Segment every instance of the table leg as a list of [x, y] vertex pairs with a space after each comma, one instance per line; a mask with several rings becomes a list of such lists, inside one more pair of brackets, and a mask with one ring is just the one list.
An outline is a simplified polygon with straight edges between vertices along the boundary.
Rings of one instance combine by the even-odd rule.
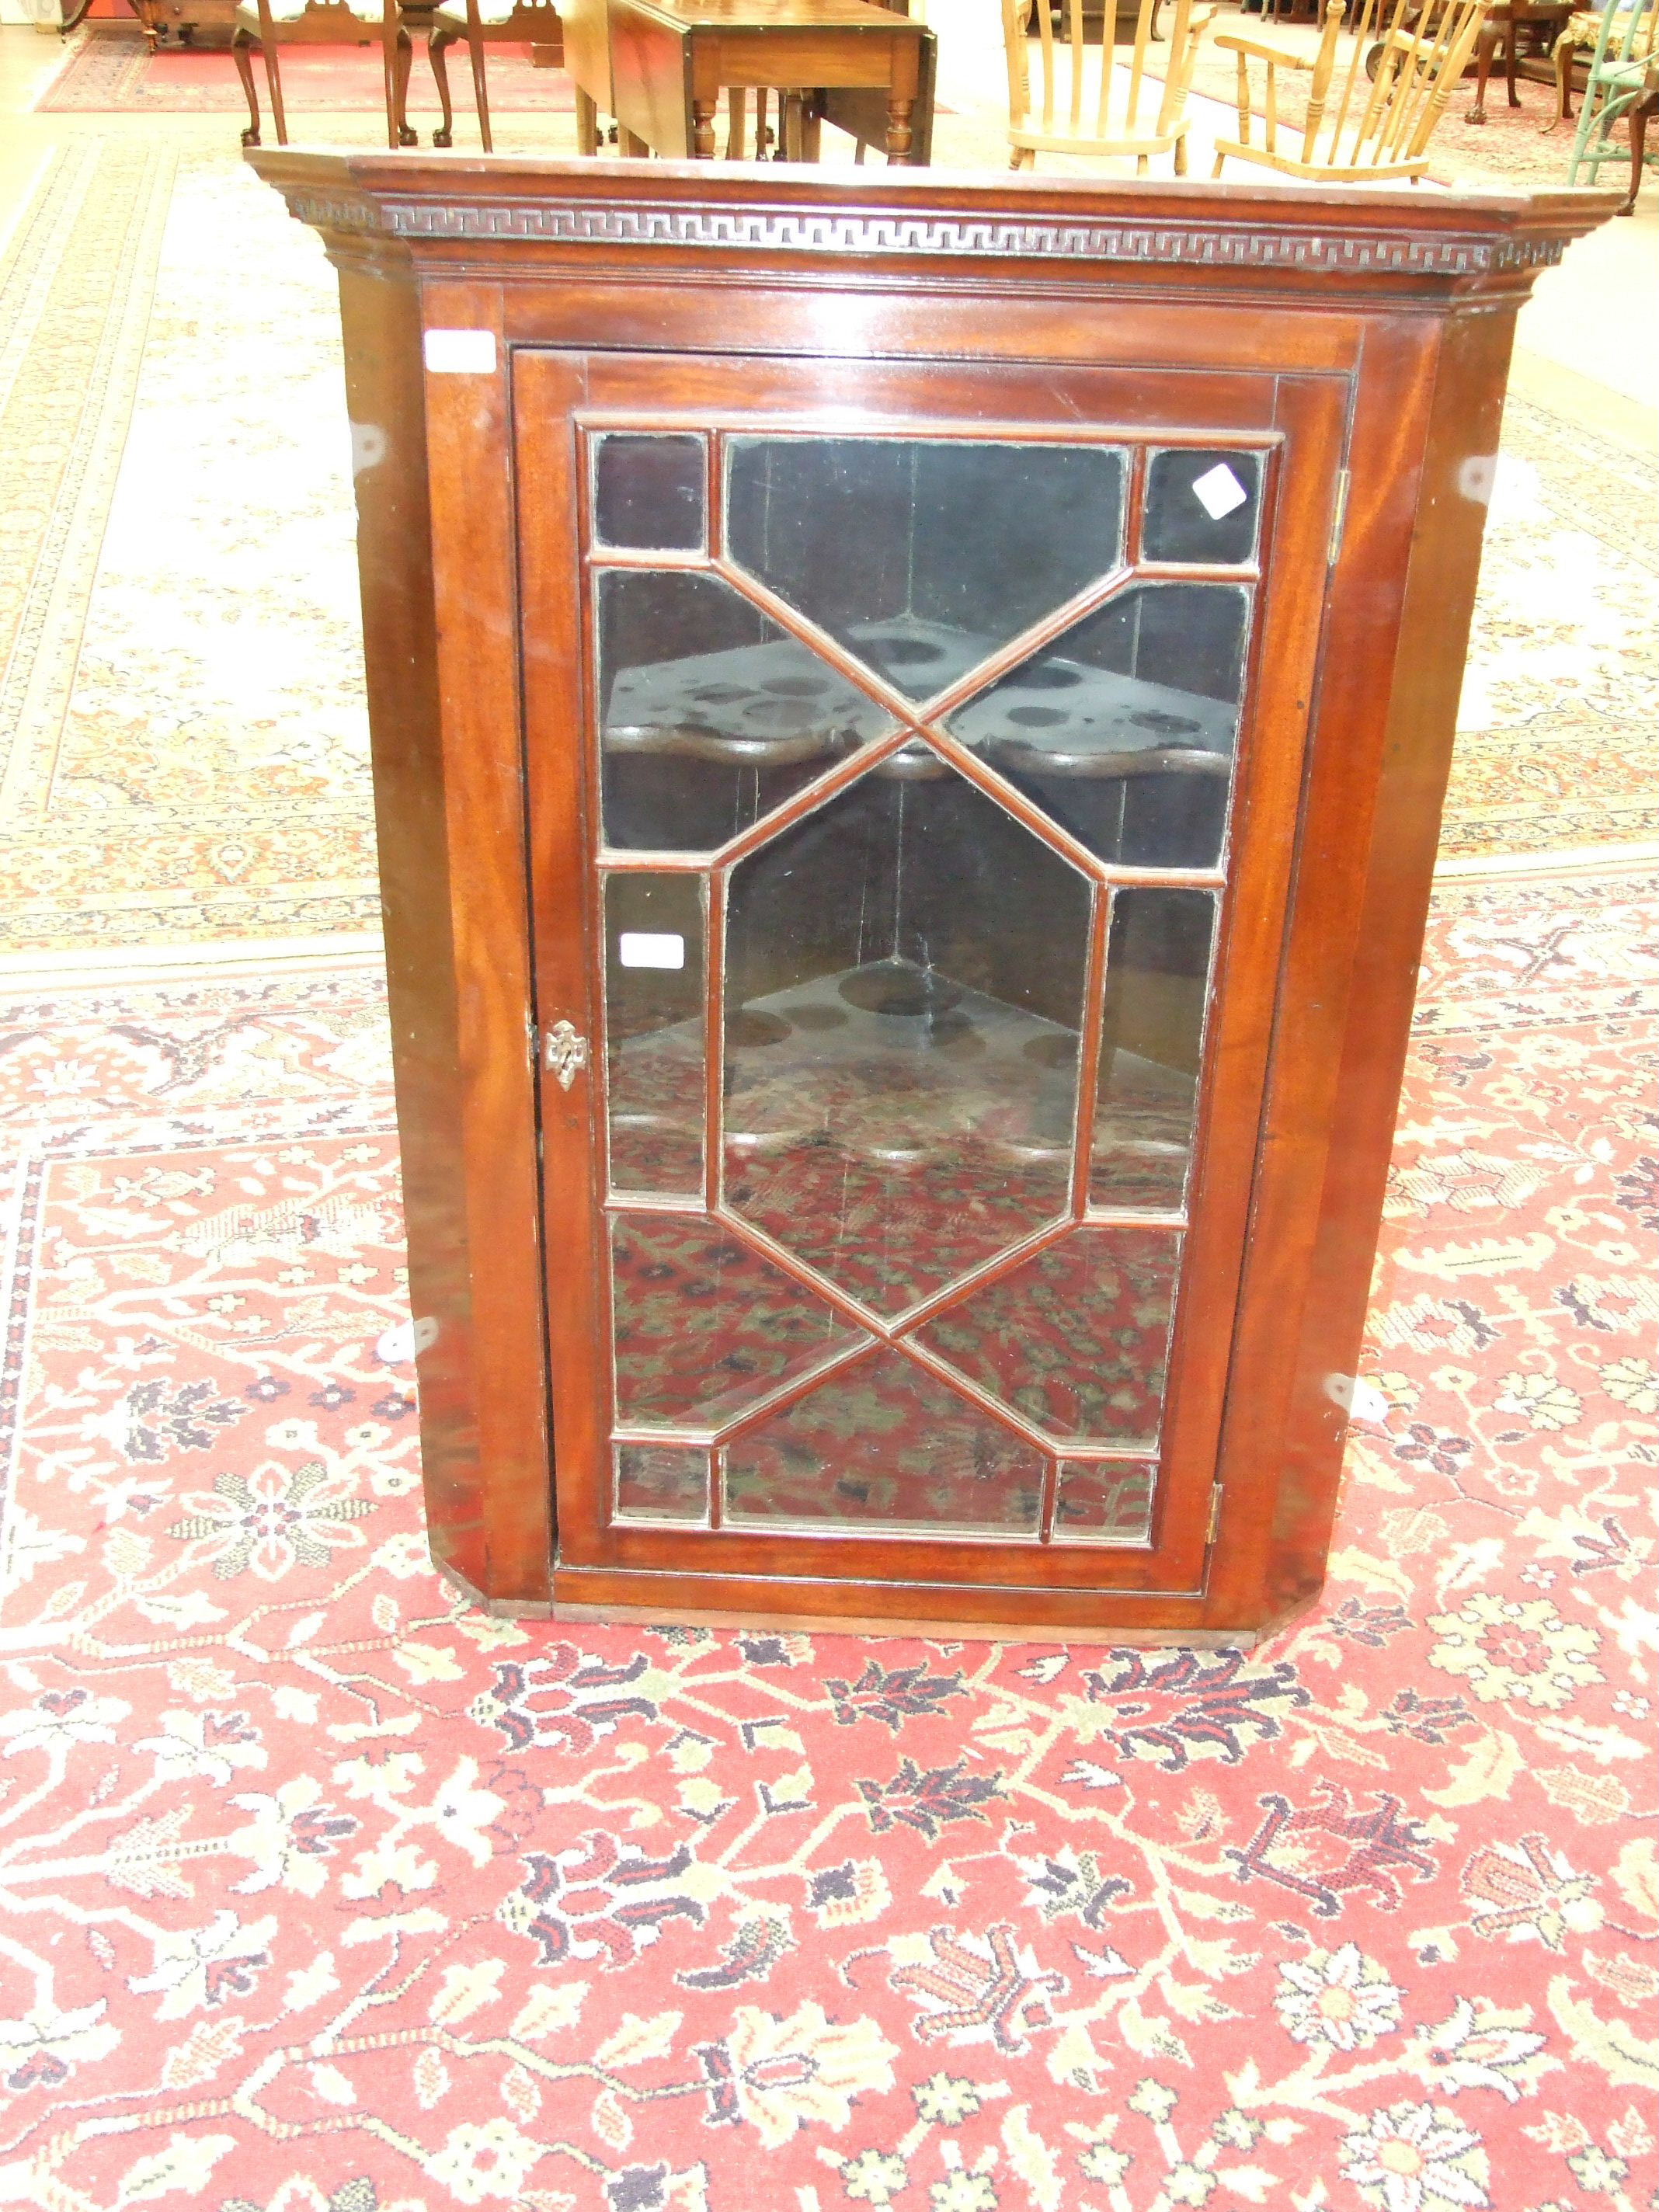
[[[894, 38], [890, 47], [890, 85], [886, 145], [889, 166], [905, 165], [909, 161], [912, 143], [911, 116], [919, 90], [921, 47], [918, 38]], [[1109, 24], [1103, 34], [1109, 38]]]
[[1484, 125], [1486, 120], [1485, 110], [1486, 94], [1492, 62], [1501, 33], [1501, 27], [1488, 17], [1478, 37], [1476, 50], [1477, 82], [1475, 100], [1466, 119], [1470, 125]]
[[716, 151], [715, 118], [720, 89], [718, 47], [694, 37], [691, 42], [689, 94], [690, 112], [690, 149], [694, 159], [714, 160]]
[[742, 160], [745, 150], [746, 94], [742, 88], [728, 89], [727, 99], [728, 121], [726, 156], [727, 160]]
[[803, 94], [800, 131], [801, 160], [809, 164], [817, 164], [821, 157], [822, 114], [817, 94], [807, 93]]
[[625, 128], [618, 126], [618, 151], [625, 158], [643, 160], [650, 157], [650, 149], [647, 142], [637, 134]]
[[1512, 21], [1504, 47], [1505, 70], [1509, 106], [1513, 109], [1520, 107], [1517, 84], [1517, 59], [1521, 34], [1521, 27]]
[[583, 155], [592, 156], [597, 154], [599, 143], [597, 104], [585, 91], [577, 86], [574, 92], [574, 113], [578, 152]]

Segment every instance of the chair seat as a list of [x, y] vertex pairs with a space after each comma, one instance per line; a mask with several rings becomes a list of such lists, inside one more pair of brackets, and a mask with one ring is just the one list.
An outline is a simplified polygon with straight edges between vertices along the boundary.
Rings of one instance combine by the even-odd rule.
[[[518, 0], [479, 0], [478, 13], [481, 25], [485, 27], [497, 27], [508, 21], [516, 11]], [[447, 0], [435, 12], [434, 22], [447, 29], [464, 34], [467, 27], [467, 15], [464, 0]]]
[[[291, 24], [300, 21], [305, 15], [311, 0], [269, 0], [269, 15], [274, 26]], [[350, 14], [359, 21], [379, 27], [383, 21], [383, 10], [379, 0], [345, 0]], [[236, 27], [258, 33], [262, 27], [258, 9], [248, 0], [241, 0], [235, 11]]]

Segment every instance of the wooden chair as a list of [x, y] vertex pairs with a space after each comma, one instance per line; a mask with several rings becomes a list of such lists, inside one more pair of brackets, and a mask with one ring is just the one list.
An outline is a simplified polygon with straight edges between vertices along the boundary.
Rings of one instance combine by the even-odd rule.
[[1145, 173], [1152, 156], [1171, 152], [1176, 174], [1185, 174], [1187, 163], [1185, 100], [1200, 40], [1215, 10], [1194, 16], [1191, 0], [1176, 0], [1168, 34], [1165, 76], [1161, 82], [1146, 70], [1147, 54], [1160, 0], [1139, 0], [1127, 70], [1114, 66], [1118, 47], [1103, 39], [1087, 40], [1082, 0], [1066, 0], [1066, 38], [1056, 40], [1051, 7], [1036, 9], [1042, 84], [1040, 98], [1032, 93], [1029, 0], [1004, 0], [1005, 39], [1009, 73], [1011, 167], [1030, 168], [1038, 152], [1136, 158], [1138, 173]]
[[446, 148], [453, 143], [453, 113], [446, 59], [447, 47], [459, 40], [465, 41], [483, 152], [493, 151], [486, 85], [484, 49], [486, 43], [530, 43], [549, 66], [562, 66], [563, 58], [561, 20], [552, 0], [446, 0], [434, 12], [428, 50], [441, 108], [442, 124], [433, 137], [434, 146]]
[[[1429, 168], [1426, 148], [1480, 35], [1492, 0], [1442, 0], [1417, 12], [1417, 0], [1362, 0], [1352, 52], [1334, 96], [1344, 0], [1325, 0], [1320, 46], [1311, 61], [1262, 42], [1230, 33], [1217, 35], [1216, 45], [1237, 55], [1238, 138], [1217, 141], [1213, 175], [1219, 176], [1229, 155], [1310, 180], [1418, 180]], [[1279, 140], [1280, 71], [1307, 72], [1310, 80], [1299, 152], [1281, 151]], [[1262, 142], [1252, 142], [1251, 60], [1266, 64]]]
[[350, 4], [317, 4], [317, 0], [242, 0], [235, 13], [232, 52], [249, 108], [250, 122], [240, 136], [245, 147], [261, 144], [261, 119], [252, 64], [252, 51], [260, 51], [268, 85], [277, 144], [289, 143], [276, 50], [279, 45], [366, 43], [368, 33], [377, 27], [381, 35], [388, 146], [416, 144], [416, 134], [402, 121], [412, 51], [400, 19], [398, 0], [350, 0]]
[[[1659, 52], [1656, 52], [1656, 29], [1659, 23], [1659, 0], [1610, 0], [1603, 12], [1592, 55], [1567, 182], [1579, 183], [1581, 171], [1589, 170], [1589, 181], [1595, 183], [1601, 163], [1630, 157], [1631, 176], [1629, 195], [1618, 214], [1632, 215], [1645, 161], [1649, 159], [1645, 149], [1646, 121], [1659, 103]], [[1622, 118], [1629, 132], [1628, 147], [1613, 137], [1613, 125]]]

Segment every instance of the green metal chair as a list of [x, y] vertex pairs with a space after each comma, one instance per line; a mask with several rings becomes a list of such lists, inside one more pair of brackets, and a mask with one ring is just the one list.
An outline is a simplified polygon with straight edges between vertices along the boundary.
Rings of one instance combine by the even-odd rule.
[[[1601, 162], [1631, 161], [1631, 190], [1620, 215], [1632, 213], [1645, 162], [1659, 166], [1659, 149], [1645, 153], [1647, 117], [1659, 103], [1659, 54], [1655, 52], [1656, 23], [1659, 21], [1659, 0], [1607, 0], [1589, 73], [1567, 182], [1594, 181]], [[1629, 144], [1613, 138], [1613, 125], [1622, 118], [1628, 123]]]

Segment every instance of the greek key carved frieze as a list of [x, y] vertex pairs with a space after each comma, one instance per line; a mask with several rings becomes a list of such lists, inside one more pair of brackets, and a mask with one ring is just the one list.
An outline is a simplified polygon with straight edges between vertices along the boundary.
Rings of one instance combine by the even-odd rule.
[[511, 239], [598, 246], [697, 247], [813, 254], [1060, 259], [1159, 265], [1297, 270], [1334, 274], [1468, 276], [1517, 271], [1553, 264], [1562, 258], [1563, 240], [1549, 236], [1475, 238], [1380, 232], [1370, 235], [1122, 222], [1044, 222], [984, 217], [636, 204], [609, 207], [550, 199], [464, 204], [423, 199], [343, 200], [295, 192], [289, 202], [297, 218], [332, 229], [380, 232], [400, 238], [484, 241]]

